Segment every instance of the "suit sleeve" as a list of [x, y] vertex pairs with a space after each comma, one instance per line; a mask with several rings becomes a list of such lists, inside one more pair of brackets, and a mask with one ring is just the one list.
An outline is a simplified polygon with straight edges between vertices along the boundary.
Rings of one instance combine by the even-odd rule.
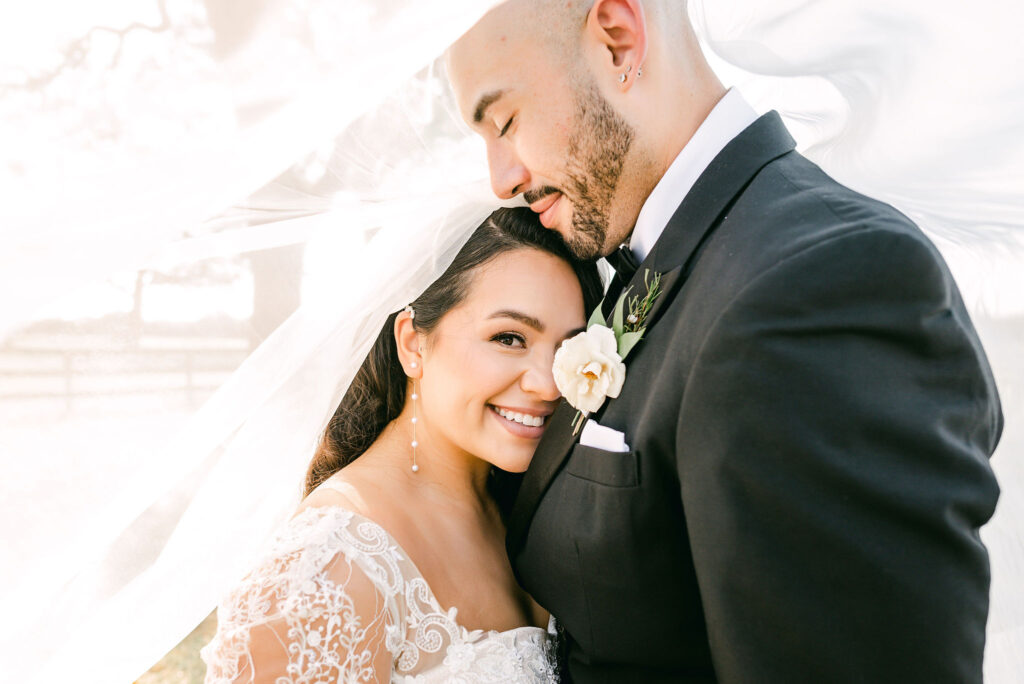
[[987, 459], [998, 441], [1002, 420], [991, 372], [949, 272], [930, 243], [903, 227], [862, 229], [811, 247], [775, 265], [741, 290], [711, 326], [688, 378], [677, 427], [677, 461], [688, 528], [716, 672], [721, 683], [842, 682], [980, 682], [988, 604], [989, 564], [977, 530], [991, 517], [999, 491]]

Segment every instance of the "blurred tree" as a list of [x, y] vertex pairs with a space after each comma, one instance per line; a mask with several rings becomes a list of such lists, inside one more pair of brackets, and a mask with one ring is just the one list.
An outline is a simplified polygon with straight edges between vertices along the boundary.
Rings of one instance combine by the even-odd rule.
[[248, 0], [242, 3], [235, 0], [202, 0], [206, 10], [207, 21], [215, 36], [212, 52], [216, 59], [221, 60], [229, 56], [245, 43], [247, 39], [258, 26], [270, 7], [276, 4], [280, 4], [279, 0]]

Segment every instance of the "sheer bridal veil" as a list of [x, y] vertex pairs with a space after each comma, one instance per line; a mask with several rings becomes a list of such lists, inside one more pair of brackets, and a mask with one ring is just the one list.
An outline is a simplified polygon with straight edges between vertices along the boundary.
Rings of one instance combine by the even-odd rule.
[[[241, 8], [228, 0], [162, 0], [71, 5], [45, 0], [0, 21], [0, 206], [2, 307], [0, 311], [0, 447], [4, 468], [0, 593], [7, 617], [0, 636], [0, 656], [12, 681], [131, 682], [204, 618], [299, 498], [302, 476], [318, 435], [389, 312], [400, 308], [440, 273], [472, 228], [498, 204], [488, 192], [483, 148], [455, 119], [439, 55], [497, 1], [261, 0]], [[1016, 352], [1024, 321], [1024, 85], [1017, 31], [1024, 14], [1011, 0], [974, 3], [854, 0], [691, 0], [691, 13], [717, 70], [760, 110], [779, 109], [805, 153], [844, 183], [895, 205], [926, 229], [951, 261], [995, 369], [1008, 423], [994, 462], [1004, 492], [994, 520], [982, 533], [992, 553], [993, 591], [986, 665], [989, 682], [1010, 682], [1024, 667], [1024, 470], [1017, 457], [1024, 452], [1024, 369]], [[288, 291], [293, 301], [264, 329], [256, 321]]]

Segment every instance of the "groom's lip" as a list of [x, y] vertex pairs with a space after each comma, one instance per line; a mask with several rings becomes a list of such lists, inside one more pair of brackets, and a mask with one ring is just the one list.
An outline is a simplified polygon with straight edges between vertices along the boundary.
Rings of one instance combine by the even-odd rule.
[[554, 205], [561, 196], [560, 192], [555, 191], [547, 194], [530, 204], [530, 209], [538, 214], [542, 214]]
[[562, 193], [553, 193], [531, 206], [531, 209], [538, 213], [540, 221], [544, 227], [550, 229], [554, 227], [555, 213], [560, 203], [562, 197]]

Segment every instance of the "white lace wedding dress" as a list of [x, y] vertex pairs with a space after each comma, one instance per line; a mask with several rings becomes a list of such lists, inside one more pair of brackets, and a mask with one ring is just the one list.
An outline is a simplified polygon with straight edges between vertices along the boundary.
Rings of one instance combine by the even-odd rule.
[[219, 605], [217, 636], [200, 652], [207, 665], [206, 684], [266, 682], [324, 684], [385, 681], [388, 672], [392, 683], [536, 683], [557, 681], [553, 620], [548, 629], [530, 626], [504, 631], [470, 631], [458, 624], [456, 609], [443, 610], [425, 580], [405, 552], [379, 524], [339, 506], [307, 508], [287, 523], [257, 565]]

